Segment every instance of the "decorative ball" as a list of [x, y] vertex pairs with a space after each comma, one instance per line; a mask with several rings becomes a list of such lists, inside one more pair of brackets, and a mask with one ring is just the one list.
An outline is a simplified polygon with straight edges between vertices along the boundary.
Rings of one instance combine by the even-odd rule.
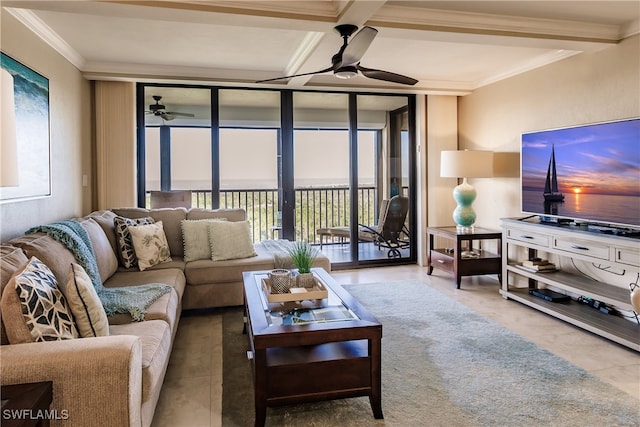
[[632, 290], [630, 295], [631, 299], [631, 303], [636, 313], [640, 313], [640, 286], [636, 285]]
[[453, 218], [456, 224], [460, 226], [469, 227], [474, 224], [476, 219], [476, 215], [473, 209], [469, 206], [462, 206], [458, 205], [453, 213]]

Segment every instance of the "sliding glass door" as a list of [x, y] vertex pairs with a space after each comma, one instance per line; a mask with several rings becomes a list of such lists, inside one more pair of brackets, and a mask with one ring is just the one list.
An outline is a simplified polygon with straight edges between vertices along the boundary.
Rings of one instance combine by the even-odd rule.
[[[318, 246], [332, 261], [335, 268], [414, 261], [415, 181], [415, 132], [412, 122], [415, 101], [412, 96], [289, 91], [184, 86], [142, 85], [138, 87], [140, 113], [138, 138], [140, 206], [149, 206], [148, 191], [192, 190], [194, 208], [244, 208], [251, 223], [254, 241], [282, 238], [305, 241]], [[388, 201], [402, 199], [400, 218], [388, 216]]]
[[281, 185], [280, 128], [280, 94], [276, 91], [268, 91], [237, 89], [219, 89], [219, 150], [216, 155], [219, 160], [219, 208], [241, 208], [245, 210], [251, 226], [253, 241], [282, 238], [281, 210], [279, 192]]
[[359, 215], [359, 230], [358, 261], [369, 262], [408, 260], [412, 258], [411, 214], [413, 181], [411, 173], [413, 160], [409, 124], [409, 100], [407, 96], [357, 95], [358, 167], [357, 181], [360, 192]]
[[[322, 246], [323, 250], [332, 250], [333, 261], [351, 261], [349, 246], [343, 244], [349, 242], [351, 206], [349, 181], [350, 175], [350, 152], [348, 127], [349, 113], [349, 95], [340, 93], [296, 92], [293, 96], [293, 172], [296, 197], [295, 204], [295, 223], [296, 239], [305, 241]], [[333, 246], [334, 242], [342, 242], [341, 247]]]

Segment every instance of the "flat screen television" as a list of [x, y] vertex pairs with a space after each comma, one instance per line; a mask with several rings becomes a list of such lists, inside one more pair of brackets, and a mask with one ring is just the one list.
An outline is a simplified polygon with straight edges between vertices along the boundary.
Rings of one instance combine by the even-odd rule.
[[640, 228], [640, 117], [623, 120], [564, 128], [523, 133], [521, 140], [521, 193], [522, 213], [540, 215], [542, 220], [569, 219], [582, 223], [620, 227]]

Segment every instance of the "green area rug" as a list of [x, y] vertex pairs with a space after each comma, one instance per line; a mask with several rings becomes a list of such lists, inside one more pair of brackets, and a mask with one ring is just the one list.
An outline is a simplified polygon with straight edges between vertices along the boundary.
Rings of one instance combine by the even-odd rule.
[[[382, 384], [384, 420], [374, 420], [367, 398], [356, 398], [267, 409], [267, 426], [581, 426], [640, 426], [640, 402], [630, 396], [446, 296], [417, 281], [394, 282], [344, 286], [383, 324]], [[254, 422], [251, 363], [246, 359], [247, 336], [242, 334], [242, 309], [225, 310], [223, 321], [223, 427], [252, 426]]]

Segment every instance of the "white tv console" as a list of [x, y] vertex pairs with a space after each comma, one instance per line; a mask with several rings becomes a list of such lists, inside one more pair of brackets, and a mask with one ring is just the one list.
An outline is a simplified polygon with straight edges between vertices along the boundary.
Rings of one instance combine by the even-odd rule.
[[[577, 297], [584, 296], [599, 301], [618, 310], [633, 314], [630, 298], [629, 283], [636, 281], [640, 272], [640, 238], [622, 237], [590, 230], [585, 226], [577, 226], [541, 223], [536, 220], [502, 219], [503, 234], [502, 245], [502, 283], [500, 292], [505, 299], [512, 299], [640, 352], [640, 326], [636, 320], [604, 313], [593, 307], [577, 302]], [[559, 267], [558, 271], [546, 272], [531, 272], [521, 268], [521, 261], [537, 257], [548, 259]], [[529, 289], [547, 288], [573, 297], [570, 302], [551, 302], [530, 294]], [[605, 278], [589, 277], [578, 267], [585, 264], [603, 272]], [[610, 283], [605, 283], [608, 274]]]

